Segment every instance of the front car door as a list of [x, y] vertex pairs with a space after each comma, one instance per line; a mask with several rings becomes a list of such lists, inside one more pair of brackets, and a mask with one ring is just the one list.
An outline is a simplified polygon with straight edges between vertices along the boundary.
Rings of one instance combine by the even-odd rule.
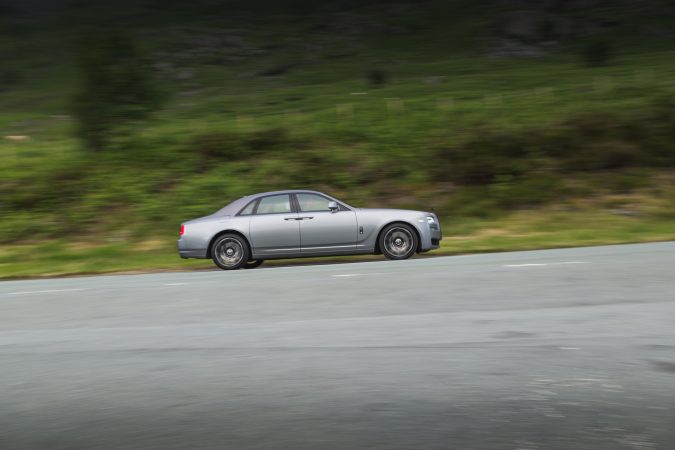
[[358, 233], [358, 226], [355, 212], [338, 203], [339, 209], [333, 213], [328, 207], [328, 203], [332, 200], [322, 195], [311, 193], [295, 193], [300, 223], [301, 246], [303, 257], [312, 254], [320, 255], [330, 254], [353, 253], [356, 248], [356, 244]]
[[255, 206], [250, 223], [250, 234], [253, 253], [256, 258], [260, 259], [289, 256], [299, 256], [301, 252], [300, 247], [300, 222], [297, 214], [292, 206], [290, 194], [277, 194], [260, 198]]

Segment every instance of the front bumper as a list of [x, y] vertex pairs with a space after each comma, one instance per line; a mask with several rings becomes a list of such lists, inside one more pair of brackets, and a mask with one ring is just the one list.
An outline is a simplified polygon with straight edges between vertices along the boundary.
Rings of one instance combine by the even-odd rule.
[[423, 222], [425, 225], [418, 227], [418, 229], [420, 236], [420, 241], [419, 252], [425, 252], [436, 249], [440, 248], [440, 242], [442, 238], [442, 233], [437, 219], [436, 222], [437, 226], [433, 227], [426, 223], [426, 218], [423, 220], [419, 219], [419, 222]]
[[440, 228], [436, 229], [431, 229], [430, 238], [431, 236], [431, 249], [436, 249], [440, 247], [440, 242], [442, 239], [442, 233], [440, 229]]

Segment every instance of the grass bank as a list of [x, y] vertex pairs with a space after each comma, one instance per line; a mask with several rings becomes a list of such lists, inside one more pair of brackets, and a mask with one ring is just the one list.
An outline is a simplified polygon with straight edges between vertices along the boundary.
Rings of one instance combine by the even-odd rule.
[[[675, 240], [675, 230], [672, 219], [651, 215], [646, 217], [622, 211], [581, 209], [572, 211], [551, 208], [538, 210], [522, 211], [495, 220], [446, 218], [443, 222], [444, 236], [441, 248], [424, 256], [451, 255], [482, 252], [495, 252], [552, 248]], [[0, 278], [4, 279], [123, 272], [145, 272], [169, 270], [181, 271], [215, 269], [210, 260], [181, 260], [176, 253], [173, 235], [163, 239], [128, 242], [80, 242], [76, 240], [51, 240], [44, 242], [4, 246], [0, 252]], [[266, 266], [317, 262], [339, 262], [369, 260], [382, 260], [383, 256], [359, 256], [355, 257], [321, 258], [269, 261]]]

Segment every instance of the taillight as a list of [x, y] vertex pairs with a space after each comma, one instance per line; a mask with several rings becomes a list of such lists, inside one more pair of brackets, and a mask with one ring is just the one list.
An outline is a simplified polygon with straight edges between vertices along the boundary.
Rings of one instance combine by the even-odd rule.
[[181, 224], [180, 229], [179, 236], [180, 236], [184, 235], [185, 231], [185, 226]]

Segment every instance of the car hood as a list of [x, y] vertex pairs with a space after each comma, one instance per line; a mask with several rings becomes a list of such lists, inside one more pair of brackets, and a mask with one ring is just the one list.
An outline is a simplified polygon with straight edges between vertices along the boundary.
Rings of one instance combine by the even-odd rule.
[[399, 214], [403, 213], [408, 214], [422, 215], [429, 214], [433, 213], [423, 211], [403, 209], [374, 208], [356, 208], [357, 211], [360, 212], [380, 214], [396, 213]]

